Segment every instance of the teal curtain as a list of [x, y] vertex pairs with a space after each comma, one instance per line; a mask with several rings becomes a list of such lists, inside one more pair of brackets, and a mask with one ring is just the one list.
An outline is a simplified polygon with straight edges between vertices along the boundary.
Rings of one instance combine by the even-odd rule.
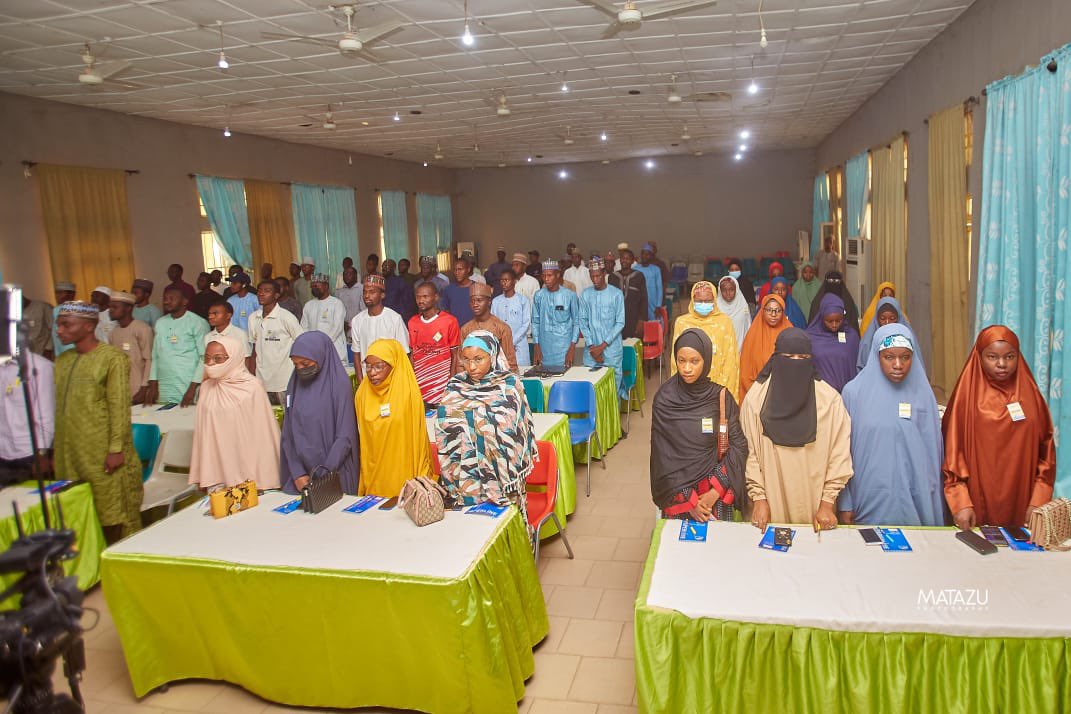
[[198, 191], [211, 227], [223, 247], [231, 258], [247, 270], [252, 269], [252, 254], [245, 195], [244, 182], [239, 180], [197, 175], [196, 179]]
[[855, 237], [861, 235], [865, 214], [868, 190], [868, 152], [864, 151], [848, 160], [846, 164], [845, 178], [846, 220], [846, 237]]
[[381, 214], [384, 242], [384, 252], [383, 259], [391, 259], [396, 261], [402, 258], [408, 257], [408, 235], [407, 214], [405, 192], [401, 191], [381, 191], [380, 196]]
[[[983, 155], [983, 177], [976, 329], [1001, 323], [1018, 333], [1022, 351], [1053, 414], [1057, 448], [1057, 495], [1071, 496], [1071, 465], [1062, 448], [1060, 434], [1071, 425], [1071, 408], [1064, 412], [1061, 387], [1065, 378], [1071, 380], [1071, 354], [1064, 355], [1064, 336], [1071, 331], [1071, 304], [1065, 300], [1069, 270], [1068, 236], [1071, 225], [1071, 44], [1042, 59], [1037, 67], [1019, 76], [1004, 79], [989, 85]], [[1049, 60], [1057, 61], [1057, 73], [1048, 72]]]
[[828, 179], [825, 173], [821, 173], [815, 177], [814, 185], [812, 215], [811, 256], [813, 261], [816, 257], [821, 247], [821, 224], [830, 220], [829, 190]]
[[435, 221], [437, 240], [436, 245], [438, 252], [448, 252], [451, 248], [453, 243], [452, 226], [452, 211], [451, 200], [449, 196], [435, 196]]
[[435, 256], [438, 246], [436, 223], [436, 197], [428, 194], [418, 193], [416, 199], [418, 242], [420, 256]]
[[357, 242], [357, 222], [353, 188], [312, 185], [295, 183], [291, 187], [292, 205], [296, 238], [301, 256], [311, 257], [319, 270], [331, 275], [341, 270], [343, 257], [351, 257], [359, 264]]

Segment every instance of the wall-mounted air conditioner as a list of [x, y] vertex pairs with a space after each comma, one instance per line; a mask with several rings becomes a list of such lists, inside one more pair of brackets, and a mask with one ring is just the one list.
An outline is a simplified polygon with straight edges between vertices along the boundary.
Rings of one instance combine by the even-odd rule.
[[869, 241], [859, 236], [847, 238], [847, 248], [845, 258], [846, 269], [845, 274], [846, 285], [857, 305], [862, 305], [864, 300], [868, 298], [872, 289], [868, 287], [870, 276], [870, 248]]

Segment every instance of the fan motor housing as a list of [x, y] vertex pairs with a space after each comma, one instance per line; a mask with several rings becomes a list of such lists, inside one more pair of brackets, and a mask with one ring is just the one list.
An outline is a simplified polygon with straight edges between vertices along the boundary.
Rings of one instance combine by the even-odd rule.
[[619, 11], [617, 18], [619, 23], [623, 25], [630, 25], [640, 23], [642, 19], [642, 12], [638, 9], [630, 7]]
[[354, 37], [347, 36], [340, 39], [338, 43], [339, 50], [343, 52], [356, 52], [361, 50], [363, 46], [362, 42]]

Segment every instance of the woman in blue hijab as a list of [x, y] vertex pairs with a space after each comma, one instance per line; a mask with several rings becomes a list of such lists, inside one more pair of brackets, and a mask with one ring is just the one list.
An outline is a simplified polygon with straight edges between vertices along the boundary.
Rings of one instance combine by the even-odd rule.
[[[898, 300], [894, 297], [883, 297], [877, 303], [870, 324], [865, 326], [865, 331], [861, 336], [857, 367], [861, 371], [868, 361], [876, 330], [885, 325], [895, 323], [900, 323], [911, 327], [910, 323], [905, 314]], [[925, 372], [921, 352], [917, 352], [914, 356], [915, 368]]]
[[295, 366], [286, 391], [287, 408], [282, 429], [280, 463], [283, 491], [293, 494], [299, 493], [318, 466], [339, 473], [342, 490], [347, 494], [357, 494], [360, 468], [358, 436], [352, 384], [338, 357], [332, 339], [322, 332], [310, 331], [299, 336], [291, 348], [291, 358]]
[[838, 507], [841, 522], [870, 525], [916, 526], [945, 526], [942, 473], [943, 443], [936, 401], [921, 364], [917, 361], [918, 343], [909, 325], [891, 323], [872, 331], [871, 354], [863, 371], [843, 388], [842, 397], [851, 419], [851, 450], [855, 473], [839, 496]]

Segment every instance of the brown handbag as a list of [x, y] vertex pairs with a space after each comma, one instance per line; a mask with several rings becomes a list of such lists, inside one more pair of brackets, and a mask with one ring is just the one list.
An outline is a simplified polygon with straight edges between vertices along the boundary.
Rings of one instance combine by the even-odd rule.
[[1028, 526], [1031, 536], [1030, 542], [1049, 550], [1064, 551], [1071, 550], [1071, 546], [1062, 545], [1071, 538], [1071, 500], [1064, 498], [1059, 498], [1036, 508], [1032, 513]]
[[248, 480], [233, 486], [218, 486], [209, 493], [209, 500], [212, 516], [216, 519], [222, 518], [232, 514], [252, 508], [258, 505], [258, 495], [256, 483], [252, 480]]
[[445, 509], [445, 499], [448, 495], [446, 489], [427, 477], [421, 476], [406, 481], [403, 485], [400, 496], [404, 510], [413, 522], [420, 527], [443, 520]]

